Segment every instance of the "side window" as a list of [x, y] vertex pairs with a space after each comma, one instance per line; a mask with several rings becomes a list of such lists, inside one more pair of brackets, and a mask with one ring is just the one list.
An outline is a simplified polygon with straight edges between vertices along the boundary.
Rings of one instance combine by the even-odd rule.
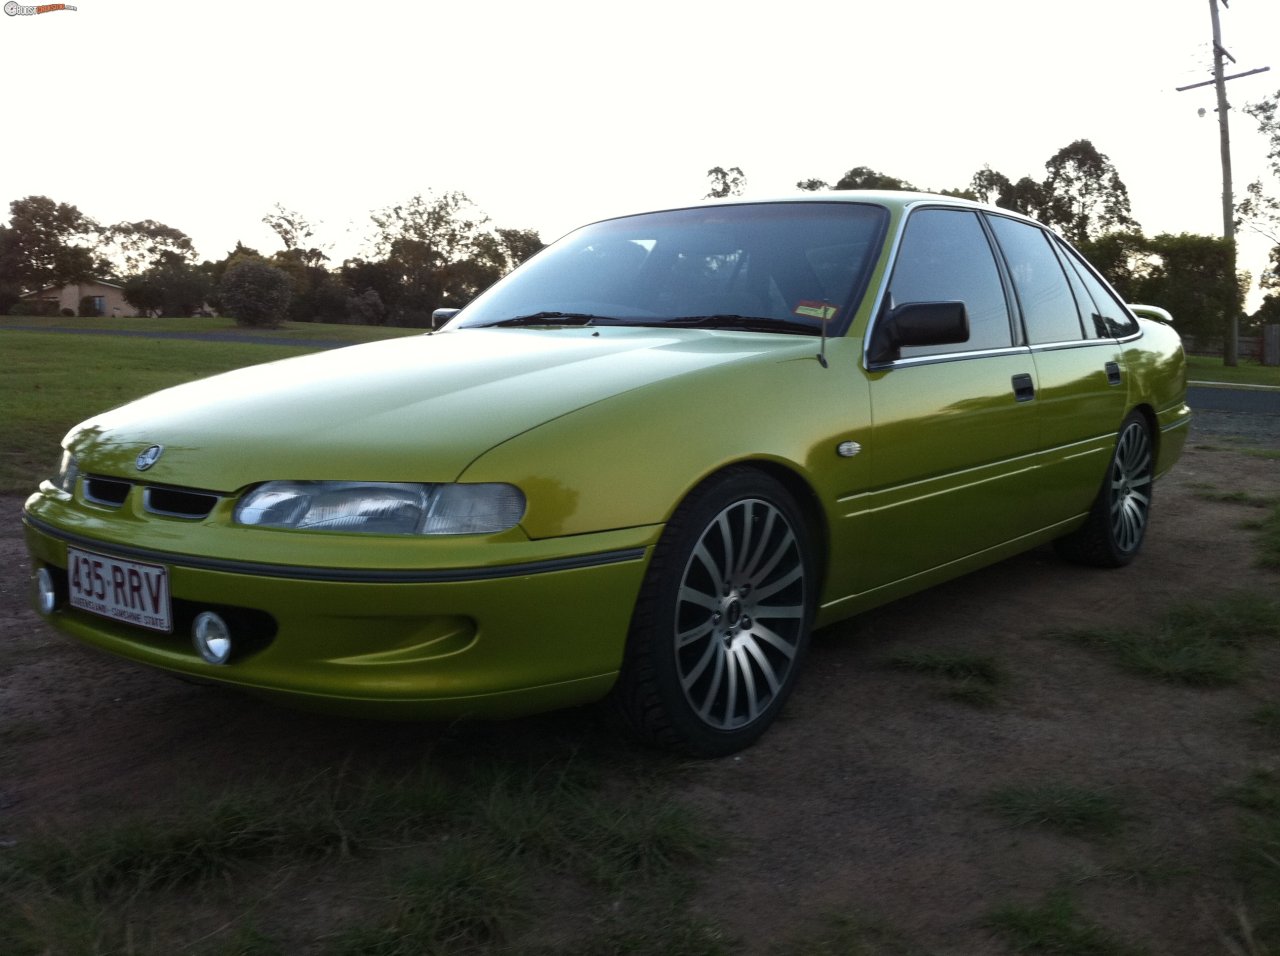
[[1107, 337], [1122, 338], [1138, 332], [1137, 324], [1109, 290], [1081, 260], [1075, 251], [1064, 246], [1064, 258], [1078, 276], [1088, 293], [1088, 302], [1083, 304], [1086, 314], [1086, 327], [1091, 326], [1090, 337]]
[[1008, 306], [990, 244], [975, 211], [951, 209], [923, 209], [912, 213], [905, 228], [889, 288], [892, 306], [915, 302], [964, 301], [970, 326], [970, 340], [960, 345], [902, 348], [902, 357], [1006, 347], [1012, 346]]
[[1061, 264], [1045, 231], [1033, 225], [1001, 216], [990, 216], [989, 220], [1008, 266], [1031, 344], [1077, 341], [1084, 337], [1079, 312]]

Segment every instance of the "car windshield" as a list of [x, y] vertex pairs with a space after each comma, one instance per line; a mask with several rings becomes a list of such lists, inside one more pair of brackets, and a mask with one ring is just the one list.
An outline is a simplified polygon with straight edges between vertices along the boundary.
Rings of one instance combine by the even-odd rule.
[[480, 296], [461, 313], [454, 327], [525, 326], [666, 325], [818, 334], [826, 321], [828, 334], [837, 334], [856, 308], [881, 243], [887, 212], [877, 205], [848, 202], [793, 202], [705, 206], [619, 218], [590, 225], [569, 234]]

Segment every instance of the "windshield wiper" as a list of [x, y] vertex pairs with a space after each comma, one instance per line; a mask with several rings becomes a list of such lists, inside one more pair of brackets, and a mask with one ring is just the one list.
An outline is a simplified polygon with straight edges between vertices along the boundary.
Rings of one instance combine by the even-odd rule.
[[819, 335], [822, 329], [808, 323], [795, 320], [733, 314], [711, 314], [674, 317], [655, 324], [680, 327], [730, 329], [734, 330], [815, 335]]
[[554, 311], [543, 311], [524, 315], [517, 316], [489, 323], [481, 327], [560, 326], [569, 325], [588, 326], [599, 320], [609, 321], [608, 317], [585, 313]]

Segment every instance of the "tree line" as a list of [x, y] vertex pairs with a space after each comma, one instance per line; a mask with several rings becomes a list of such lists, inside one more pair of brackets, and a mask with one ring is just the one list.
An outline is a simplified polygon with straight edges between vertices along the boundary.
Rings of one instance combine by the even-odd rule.
[[[489, 219], [461, 192], [421, 195], [370, 214], [372, 254], [347, 259], [335, 268], [316, 240], [316, 227], [301, 214], [277, 204], [262, 220], [277, 236], [282, 247], [268, 255], [239, 243], [220, 260], [200, 262], [190, 238], [180, 230], [151, 219], [103, 226], [74, 206], [39, 195], [11, 201], [9, 226], [0, 226], [0, 314], [42, 311], [50, 304], [22, 300], [22, 295], [52, 286], [95, 279], [121, 284], [126, 301], [144, 315], [192, 316], [208, 310], [232, 316], [245, 325], [272, 325], [284, 320], [429, 327], [434, 308], [460, 306], [544, 245], [534, 229], [492, 228]], [[80, 314], [93, 314], [92, 300], [81, 302]]]

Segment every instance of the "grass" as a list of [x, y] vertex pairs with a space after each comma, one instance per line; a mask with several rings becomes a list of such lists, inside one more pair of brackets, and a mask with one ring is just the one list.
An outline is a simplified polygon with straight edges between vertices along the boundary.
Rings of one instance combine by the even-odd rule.
[[[1280, 503], [1272, 496], [1260, 496], [1241, 491], [1225, 492], [1210, 483], [1200, 482], [1191, 485], [1197, 497], [1207, 500], [1239, 504], [1261, 509], [1270, 509], [1270, 514], [1258, 520], [1252, 520], [1243, 525], [1246, 529], [1259, 532], [1259, 543], [1260, 553], [1258, 562], [1262, 567], [1280, 568]], [[1280, 458], [1280, 452], [1270, 452], [1258, 451], [1257, 454]]]
[[1001, 788], [988, 794], [983, 803], [987, 809], [1003, 817], [1015, 826], [1036, 826], [1064, 835], [1076, 837], [1108, 837], [1118, 833], [1128, 818], [1119, 799], [1108, 793], [1061, 783], [1049, 783], [1037, 785]]
[[886, 658], [881, 665], [892, 669], [915, 672], [940, 678], [944, 681], [939, 690], [940, 695], [978, 708], [992, 708], [1000, 701], [997, 690], [1007, 682], [1007, 674], [997, 660], [988, 656], [959, 651], [921, 651], [906, 652]]
[[[239, 367], [304, 354], [317, 347], [287, 344], [293, 339], [318, 339], [340, 344], [404, 334], [406, 330], [290, 323], [288, 328], [276, 331], [254, 331], [280, 342], [279, 346], [234, 342], [78, 335], [0, 330], [5, 359], [5, 372], [0, 378], [0, 453], [0, 493], [25, 493], [32, 490], [55, 466], [61, 438], [71, 426], [97, 413], [157, 390]], [[182, 323], [184, 328], [224, 330], [229, 320], [126, 320], [137, 323]], [[87, 323], [103, 320], [66, 320]]]
[[1143, 630], [1078, 630], [1057, 635], [1063, 638], [1103, 652], [1128, 671], [1164, 681], [1206, 687], [1235, 684], [1242, 680], [1249, 670], [1248, 646], [1259, 640], [1273, 640], [1280, 636], [1280, 604], [1252, 593], [1241, 593], [1224, 597], [1214, 602], [1185, 605], [1171, 609], [1152, 628]]
[[790, 940], [773, 945], [768, 951], [771, 956], [924, 956], [924, 951], [911, 944], [899, 929], [883, 921], [852, 914], [834, 914], [826, 920], [827, 925], [818, 931], [800, 935]]
[[1257, 545], [1259, 549], [1258, 564], [1263, 567], [1272, 568], [1280, 568], [1280, 504], [1273, 506], [1269, 514], [1259, 520], [1250, 522], [1246, 527], [1258, 533]]
[[285, 322], [275, 328], [267, 329], [243, 327], [226, 317], [202, 318], [112, 318], [26, 317], [0, 316], [0, 331], [9, 329], [45, 330], [154, 332], [164, 334], [195, 334], [276, 339], [283, 344], [291, 340], [324, 341], [339, 343], [355, 343], [380, 340], [385, 338], [421, 334], [425, 330], [371, 326], [294, 322]]
[[1043, 953], [1058, 956], [1138, 956], [1146, 951], [1129, 944], [1110, 931], [1088, 920], [1080, 914], [1071, 898], [1062, 893], [1054, 893], [1038, 904], [1026, 905], [1006, 905], [988, 913], [983, 923], [1000, 933], [1013, 950], [1020, 953]]
[[1271, 704], [1258, 709], [1249, 715], [1248, 720], [1260, 731], [1262, 735], [1275, 743], [1280, 745], [1280, 704]]
[[341, 934], [331, 952], [344, 956], [416, 956], [420, 954], [481, 952], [510, 940], [528, 908], [530, 892], [523, 871], [512, 858], [505, 856], [494, 842], [471, 838], [450, 844], [442, 853], [398, 881], [388, 901], [387, 914], [375, 925], [357, 927]]
[[1188, 378], [1193, 381], [1212, 382], [1231, 384], [1262, 385], [1280, 386], [1280, 367], [1270, 367], [1251, 362], [1244, 362], [1234, 367], [1225, 366], [1221, 358], [1191, 355], [1187, 356]]
[[1240, 833], [1235, 852], [1235, 873], [1240, 886], [1241, 901], [1237, 908], [1237, 938], [1229, 941], [1232, 953], [1263, 954], [1280, 951], [1280, 772], [1273, 769], [1256, 769], [1228, 793], [1231, 799], [1245, 811], [1240, 822]]
[[[540, 929], [537, 914], [556, 914], [558, 898], [573, 899], [584, 953], [593, 951], [602, 934], [614, 940], [618, 952], [730, 952], [687, 942], [720, 940], [716, 928], [686, 912], [692, 879], [723, 842], [699, 813], [672, 798], [662, 757], [618, 767], [612, 755], [595, 760], [572, 752], [543, 762], [459, 754], [436, 757], [408, 774], [334, 772], [301, 783], [239, 787], [212, 797], [190, 794], [163, 814], [133, 815], [102, 826], [27, 838], [0, 855], [0, 952], [12, 956], [50, 952], [315, 952], [329, 954], [471, 953], [512, 947]], [[337, 896], [318, 923], [300, 923], [294, 907], [299, 893]], [[356, 900], [346, 888], [361, 886]]]
[[1273, 496], [1260, 496], [1241, 491], [1222, 491], [1213, 484], [1204, 482], [1197, 482], [1190, 485], [1196, 497], [1210, 501], [1238, 504], [1256, 508], [1269, 508], [1278, 504]]

